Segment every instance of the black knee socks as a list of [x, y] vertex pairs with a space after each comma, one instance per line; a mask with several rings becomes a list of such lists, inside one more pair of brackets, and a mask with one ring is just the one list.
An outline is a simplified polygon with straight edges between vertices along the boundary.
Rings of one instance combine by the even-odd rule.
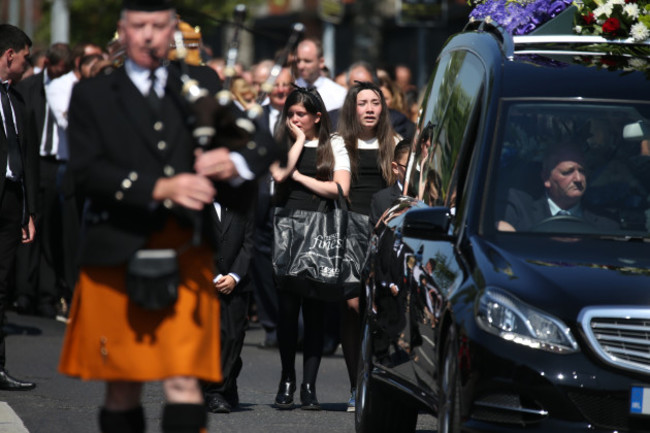
[[207, 423], [207, 412], [205, 406], [200, 404], [166, 404], [163, 410], [162, 421], [162, 429], [164, 433], [199, 433], [205, 430]]
[[112, 411], [102, 408], [99, 415], [99, 420], [100, 428], [102, 433], [145, 433], [145, 421], [143, 408], [141, 406], [134, 409], [123, 411]]

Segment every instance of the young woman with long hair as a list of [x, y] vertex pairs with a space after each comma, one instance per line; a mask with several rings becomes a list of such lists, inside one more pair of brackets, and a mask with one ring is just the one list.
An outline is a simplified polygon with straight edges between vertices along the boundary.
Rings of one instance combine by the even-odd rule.
[[[271, 167], [271, 174], [277, 183], [276, 194], [276, 206], [287, 208], [316, 211], [323, 200], [329, 201], [338, 197], [338, 182], [346, 198], [349, 193], [351, 178], [349, 158], [344, 144], [333, 145], [330, 140], [330, 122], [323, 102], [317, 91], [298, 88], [287, 97], [275, 138], [288, 146], [288, 160], [285, 168], [276, 164]], [[287, 280], [278, 281], [279, 319], [277, 333], [282, 366], [281, 378], [274, 405], [280, 409], [292, 409], [296, 382], [295, 360], [297, 348], [299, 312], [302, 306], [304, 327], [303, 350], [303, 381], [300, 394], [302, 409], [320, 410], [315, 390], [315, 384], [322, 355], [324, 331], [325, 302], [320, 300], [317, 290], [307, 281]]]
[[[350, 158], [352, 177], [350, 196], [351, 210], [366, 215], [370, 215], [370, 202], [374, 193], [394, 183], [396, 178], [391, 168], [395, 144], [402, 138], [392, 129], [387, 103], [379, 87], [371, 82], [357, 82], [349, 90], [340, 114], [338, 134], [332, 137], [332, 144], [339, 146], [343, 144], [348, 151]], [[348, 405], [348, 411], [355, 411], [356, 383], [360, 345], [359, 292], [349, 294], [350, 298], [342, 304], [341, 315], [341, 342], [351, 385], [351, 395]]]

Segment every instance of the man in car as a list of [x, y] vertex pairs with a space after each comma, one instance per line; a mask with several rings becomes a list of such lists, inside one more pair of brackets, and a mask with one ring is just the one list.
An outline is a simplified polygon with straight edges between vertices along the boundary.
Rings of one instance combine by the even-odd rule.
[[536, 228], [542, 222], [554, 216], [560, 221], [560, 217], [572, 217], [577, 218], [603, 231], [619, 229], [619, 225], [611, 219], [595, 213], [584, 206], [582, 200], [587, 188], [587, 179], [584, 155], [578, 146], [571, 144], [563, 143], [549, 146], [542, 163], [542, 178], [545, 194], [536, 199], [523, 191], [512, 189], [508, 192], [507, 202], [502, 220], [498, 222], [497, 226], [500, 231], [527, 231]]

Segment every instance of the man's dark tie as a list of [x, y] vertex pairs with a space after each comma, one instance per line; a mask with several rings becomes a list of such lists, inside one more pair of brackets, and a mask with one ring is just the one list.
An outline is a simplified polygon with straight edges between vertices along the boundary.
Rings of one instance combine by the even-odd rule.
[[155, 90], [156, 76], [154, 71], [151, 71], [150, 76], [151, 86], [146, 98], [152, 110], [155, 114], [159, 114], [160, 110], [161, 100]]
[[52, 155], [53, 145], [53, 131], [54, 121], [53, 117], [54, 115], [51, 109], [48, 106], [47, 119], [45, 127], [45, 132], [46, 136], [44, 145], [43, 150], [44, 155], [48, 156]]
[[8, 84], [2, 84], [0, 87], [0, 96], [5, 122], [5, 128], [7, 140], [8, 152], [9, 167], [15, 179], [19, 179], [22, 177], [23, 169], [22, 158], [20, 152], [19, 140], [17, 135], [13, 118], [13, 112], [8, 93]]

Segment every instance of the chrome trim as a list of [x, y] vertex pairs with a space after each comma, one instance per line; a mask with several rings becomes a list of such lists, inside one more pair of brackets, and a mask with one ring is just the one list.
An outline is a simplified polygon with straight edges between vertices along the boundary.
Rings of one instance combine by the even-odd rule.
[[[514, 53], [519, 55], [534, 54], [538, 54], [542, 53], [546, 55], [550, 55], [589, 56], [605, 56], [610, 54], [610, 52], [602, 51], [569, 50], [553, 49], [528, 48], [526, 49], [516, 49]], [[624, 57], [633, 57], [631, 56], [621, 55]]]
[[598, 44], [621, 45], [641, 45], [650, 46], [650, 41], [636, 41], [632, 38], [624, 39], [616, 39], [612, 40], [597, 36], [565, 35], [522, 35], [518, 36], [513, 36], [513, 39], [515, 46], [523, 44], [546, 44], [550, 43], [567, 44]]
[[[578, 321], [592, 350], [606, 363], [615, 367], [650, 375], [650, 308], [640, 308], [636, 306], [618, 306], [616, 307], [586, 307], [579, 314]], [[600, 320], [617, 320], [625, 321], [647, 321], [647, 325], [637, 323], [622, 324], [598, 322]], [[625, 347], [627, 343], [635, 347]], [[604, 332], [608, 330], [616, 335]], [[630, 332], [636, 334], [631, 336]]]
[[479, 401], [475, 401], [473, 405], [487, 408], [500, 410], [517, 413], [522, 413], [534, 415], [544, 416], [548, 416], [549, 412], [546, 410], [541, 409], [539, 410], [529, 409], [521, 407], [515, 407], [495, 404], [493, 403], [487, 403]]

